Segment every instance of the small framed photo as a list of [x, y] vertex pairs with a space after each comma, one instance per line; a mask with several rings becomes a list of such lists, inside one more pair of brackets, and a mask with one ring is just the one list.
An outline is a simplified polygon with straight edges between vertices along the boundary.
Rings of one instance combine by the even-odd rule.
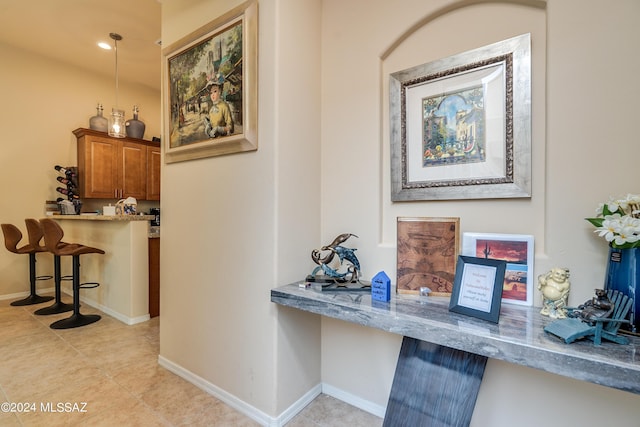
[[529, 306], [533, 306], [534, 260], [534, 237], [530, 235], [485, 233], [463, 233], [462, 242], [462, 255], [490, 259], [502, 260], [507, 263], [503, 286], [502, 299], [505, 303]]
[[455, 312], [493, 322], [498, 324], [500, 312], [502, 289], [506, 265], [505, 261], [459, 255], [458, 259], [452, 295], [450, 301], [449, 310]]
[[432, 296], [450, 296], [452, 291], [457, 259], [459, 252], [459, 229], [460, 217], [398, 217], [397, 222], [397, 276], [396, 289], [397, 293], [420, 294], [422, 288], [428, 288]]

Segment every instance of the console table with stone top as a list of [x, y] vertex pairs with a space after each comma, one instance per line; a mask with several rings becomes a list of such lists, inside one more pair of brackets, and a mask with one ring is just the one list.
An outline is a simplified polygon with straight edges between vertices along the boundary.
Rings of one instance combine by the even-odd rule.
[[[324, 291], [316, 284], [306, 287], [299, 287], [300, 281], [271, 290], [271, 301], [277, 304], [401, 335], [404, 337], [383, 426], [422, 425], [466, 426], [470, 421], [487, 359], [491, 358], [546, 371], [563, 376], [640, 394], [640, 338], [632, 337], [630, 345], [620, 345], [606, 342], [597, 347], [589, 340], [567, 344], [544, 332], [543, 327], [553, 320], [539, 314], [540, 308], [502, 304], [499, 323], [495, 324], [471, 317], [449, 312], [449, 297], [426, 297], [404, 294], [393, 294], [390, 302], [373, 301], [369, 292]], [[419, 422], [407, 424], [412, 418]]]

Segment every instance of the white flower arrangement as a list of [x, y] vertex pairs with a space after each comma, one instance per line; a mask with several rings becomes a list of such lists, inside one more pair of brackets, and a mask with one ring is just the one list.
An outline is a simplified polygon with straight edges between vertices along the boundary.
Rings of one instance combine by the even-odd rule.
[[592, 224], [597, 227], [594, 232], [605, 239], [613, 248], [621, 248], [619, 249], [640, 247], [640, 196], [629, 194], [625, 198], [619, 199], [612, 199], [606, 203], [601, 203], [596, 210], [596, 218], [585, 218]]

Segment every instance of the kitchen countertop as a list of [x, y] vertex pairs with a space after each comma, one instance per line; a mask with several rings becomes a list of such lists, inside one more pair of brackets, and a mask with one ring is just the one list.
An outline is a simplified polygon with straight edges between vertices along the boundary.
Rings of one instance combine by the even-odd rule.
[[[99, 215], [92, 213], [85, 213], [87, 214], [73, 215], [52, 215], [47, 217], [58, 220], [94, 221], [124, 222], [139, 221], [149, 221], [155, 219], [155, 215], [117, 215], [111, 216], [103, 215]], [[160, 227], [149, 225], [148, 238], [160, 238]]]
[[75, 215], [53, 215], [48, 218], [60, 220], [77, 220], [100, 221], [149, 221], [155, 219], [155, 215], [116, 215], [112, 216], [104, 215], [99, 215], [91, 213]]
[[444, 346], [557, 374], [563, 376], [640, 394], [640, 338], [632, 337], [629, 346], [606, 342], [598, 347], [588, 340], [567, 344], [544, 332], [543, 327], [553, 319], [540, 315], [540, 307], [530, 307], [506, 304], [502, 304], [499, 325], [448, 311], [449, 297], [423, 297], [405, 294], [393, 294], [390, 302], [372, 301], [371, 292], [322, 291], [317, 284], [307, 288], [299, 286], [299, 282], [271, 289], [271, 301], [278, 304], [317, 314], [366, 326]]

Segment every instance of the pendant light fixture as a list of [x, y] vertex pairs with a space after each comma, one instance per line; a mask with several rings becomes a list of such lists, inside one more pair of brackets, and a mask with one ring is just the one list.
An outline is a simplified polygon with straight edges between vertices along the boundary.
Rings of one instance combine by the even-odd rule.
[[116, 98], [115, 107], [113, 107], [109, 120], [108, 135], [117, 138], [123, 138], [126, 136], [124, 111], [118, 108], [118, 49], [117, 45], [118, 41], [122, 40], [122, 36], [116, 33], [109, 33], [110, 38], [114, 40], [115, 58], [115, 92]]

